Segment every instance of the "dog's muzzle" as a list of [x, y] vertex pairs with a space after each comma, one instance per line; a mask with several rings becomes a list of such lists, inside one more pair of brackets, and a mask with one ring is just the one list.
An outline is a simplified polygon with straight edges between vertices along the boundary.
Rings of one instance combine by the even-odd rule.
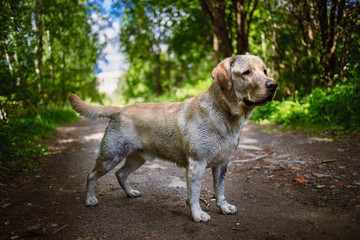
[[272, 101], [274, 97], [277, 88], [277, 84], [274, 80], [270, 80], [270, 79], [265, 82], [265, 86], [269, 93], [268, 97], [267, 97], [262, 100], [257, 102], [253, 102], [249, 100], [245, 99], [243, 100], [245, 105], [249, 107], [258, 106], [263, 106], [267, 104], [267, 103]]

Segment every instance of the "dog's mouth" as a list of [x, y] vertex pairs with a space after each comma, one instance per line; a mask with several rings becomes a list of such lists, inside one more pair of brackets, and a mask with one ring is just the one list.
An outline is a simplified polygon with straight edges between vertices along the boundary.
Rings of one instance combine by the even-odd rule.
[[254, 102], [244, 99], [244, 104], [249, 107], [262, 106], [266, 105], [267, 103], [272, 101], [274, 96], [274, 94], [270, 94], [269, 96], [262, 100], [257, 102]]

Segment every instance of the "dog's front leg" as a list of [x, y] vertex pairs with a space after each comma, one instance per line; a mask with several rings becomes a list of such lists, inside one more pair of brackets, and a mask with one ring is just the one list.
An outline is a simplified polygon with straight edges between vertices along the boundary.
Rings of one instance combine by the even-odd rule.
[[233, 214], [237, 213], [237, 209], [235, 206], [231, 205], [225, 200], [224, 191], [224, 180], [227, 167], [227, 164], [223, 164], [212, 168], [214, 185], [215, 192], [215, 196], [217, 203], [217, 205], [221, 210], [223, 214]]
[[205, 212], [201, 209], [199, 201], [200, 197], [201, 181], [207, 165], [206, 161], [197, 161], [190, 158], [189, 161], [187, 169], [187, 182], [188, 198], [188, 202], [190, 205], [191, 210], [193, 218], [195, 222], [206, 222], [210, 220], [210, 216]]

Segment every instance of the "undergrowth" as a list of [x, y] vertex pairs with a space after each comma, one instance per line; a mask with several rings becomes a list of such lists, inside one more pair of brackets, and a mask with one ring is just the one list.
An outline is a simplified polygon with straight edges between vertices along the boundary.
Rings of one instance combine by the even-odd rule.
[[79, 118], [73, 110], [61, 108], [49, 108], [37, 112], [25, 111], [21, 113], [20, 117], [12, 120], [0, 120], [0, 179], [4, 179], [12, 174], [25, 169], [31, 169], [35, 167], [37, 158], [47, 151], [45, 144], [41, 144], [39, 140], [50, 136], [56, 131], [56, 127], [62, 125], [79, 120]]
[[281, 101], [274, 101], [263, 107], [257, 108], [253, 111], [251, 119], [258, 123], [267, 122], [279, 124], [286, 128], [294, 129], [298, 128], [302, 129], [329, 130], [352, 131], [360, 132], [360, 95], [355, 84], [337, 84], [334, 88], [327, 90], [319, 89], [315, 89], [306, 97], [299, 99], [288, 99]]

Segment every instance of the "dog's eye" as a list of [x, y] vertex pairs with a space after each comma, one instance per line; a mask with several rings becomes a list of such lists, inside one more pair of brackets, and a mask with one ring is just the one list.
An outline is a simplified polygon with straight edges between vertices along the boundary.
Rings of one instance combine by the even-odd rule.
[[268, 70], [264, 69], [264, 74], [267, 75], [267, 71]]
[[241, 74], [245, 75], [248, 75], [252, 72], [250, 70], [247, 70]]

